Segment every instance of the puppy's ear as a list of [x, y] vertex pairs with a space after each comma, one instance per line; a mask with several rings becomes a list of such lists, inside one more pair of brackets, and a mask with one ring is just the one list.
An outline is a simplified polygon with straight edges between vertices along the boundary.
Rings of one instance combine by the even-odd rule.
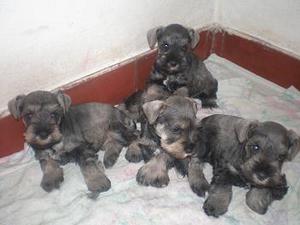
[[242, 120], [237, 124], [235, 125], [234, 129], [238, 139], [240, 143], [243, 143], [248, 138], [251, 131], [253, 129], [257, 127], [259, 123], [257, 120], [252, 121], [250, 120]]
[[193, 50], [197, 45], [199, 43], [200, 39], [199, 33], [193, 29], [189, 28], [188, 29], [189, 35], [191, 39], [191, 46]]
[[193, 110], [195, 114], [195, 117], [198, 111], [199, 108], [200, 110], [201, 106], [201, 102], [189, 97], [184, 97], [191, 102]]
[[9, 111], [15, 119], [20, 119], [22, 110], [23, 102], [26, 96], [24, 95], [18, 95], [17, 97], [13, 99], [8, 102], [8, 107]]
[[161, 112], [162, 109], [164, 105], [164, 102], [160, 100], [156, 100], [154, 101], [148, 102], [142, 105], [143, 109], [143, 110], [150, 124], [153, 124], [156, 120]]
[[150, 49], [154, 49], [155, 46], [157, 42], [159, 36], [163, 30], [164, 28], [162, 26], [158, 26], [160, 27], [156, 27], [151, 29], [147, 32], [147, 38], [148, 44], [150, 48]]
[[300, 138], [293, 130], [289, 130], [288, 132], [288, 136], [290, 145], [288, 151], [287, 159], [290, 161], [294, 158], [295, 158], [295, 157], [300, 150]]
[[62, 92], [63, 91], [59, 91], [56, 93], [57, 99], [58, 101], [62, 108], [63, 108], [64, 112], [65, 113], [66, 113], [71, 105], [71, 98], [67, 95]]

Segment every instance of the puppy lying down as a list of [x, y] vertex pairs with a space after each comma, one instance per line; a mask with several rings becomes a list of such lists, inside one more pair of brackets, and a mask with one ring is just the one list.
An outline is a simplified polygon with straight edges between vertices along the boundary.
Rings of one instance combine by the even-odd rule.
[[[191, 189], [198, 195], [204, 197], [207, 190], [208, 196], [204, 204], [203, 209], [207, 215], [218, 217], [226, 212], [232, 197], [232, 185], [239, 186], [250, 189], [246, 195], [246, 204], [254, 211], [260, 214], [264, 214], [273, 200], [281, 200], [288, 191], [286, 177], [281, 171], [283, 163], [293, 159], [300, 149], [300, 138], [294, 131], [290, 130], [275, 122], [265, 122], [253, 121], [229, 115], [212, 115], [203, 119], [200, 124], [196, 124], [195, 109], [190, 99], [178, 96], [173, 96], [164, 101], [154, 101], [144, 104], [143, 109], [148, 119], [153, 133], [159, 137], [157, 142], [160, 147], [160, 152], [138, 170], [137, 179], [138, 184], [160, 187], [169, 184], [168, 169], [175, 165], [183, 174], [187, 174]], [[213, 177], [209, 185], [202, 170], [205, 162], [211, 163], [213, 170]]]
[[98, 160], [97, 151], [101, 149], [105, 151], [103, 162], [106, 167], [112, 167], [117, 160], [123, 146], [128, 146], [131, 141], [136, 138], [136, 131], [135, 123], [122, 112], [110, 105], [98, 103], [89, 103], [72, 106], [70, 97], [60, 92], [56, 94], [44, 91], [36, 91], [26, 95], [20, 95], [10, 101], [8, 105], [11, 114], [17, 119], [22, 119], [25, 125], [25, 140], [34, 150], [36, 159], [39, 160], [43, 175], [41, 186], [47, 192], [59, 187], [63, 179], [63, 171], [60, 165], [73, 161], [78, 163], [90, 193], [90, 197], [97, 197], [100, 192], [107, 191], [111, 185], [110, 180], [106, 177], [102, 163]]
[[281, 200], [288, 190], [285, 174], [284, 176], [281, 171], [282, 166], [285, 161], [292, 160], [300, 150], [300, 140], [298, 135], [292, 130], [288, 130], [278, 123], [269, 121], [263, 122], [247, 120], [239, 117], [224, 115], [213, 115], [203, 119], [197, 130], [197, 144], [194, 150], [197, 157], [192, 158], [189, 167], [189, 179], [190, 185], [195, 193], [202, 195], [205, 190], [207, 182], [202, 172], [202, 163], [207, 162], [211, 164], [213, 168], [213, 176], [206, 200], [203, 207], [205, 213], [216, 217], [225, 213], [230, 203], [232, 195], [232, 185], [240, 186], [249, 188], [246, 198], [246, 203], [251, 209], [260, 214], [264, 214], [273, 200]]

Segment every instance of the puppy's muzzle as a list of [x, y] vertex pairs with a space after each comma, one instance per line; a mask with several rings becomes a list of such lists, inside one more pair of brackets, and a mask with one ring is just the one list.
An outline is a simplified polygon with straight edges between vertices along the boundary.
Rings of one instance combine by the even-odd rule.
[[265, 162], [260, 162], [248, 163], [244, 164], [241, 168], [242, 172], [249, 181], [256, 186], [265, 187], [279, 187], [284, 186], [286, 185], [285, 176], [284, 174], [281, 174], [281, 170], [275, 165], [273, 165], [277, 163], [272, 163], [263, 161]]
[[36, 149], [44, 149], [48, 148], [62, 140], [62, 135], [58, 126], [56, 125], [52, 125], [45, 127], [37, 125], [29, 125], [26, 130], [24, 134], [26, 142]]

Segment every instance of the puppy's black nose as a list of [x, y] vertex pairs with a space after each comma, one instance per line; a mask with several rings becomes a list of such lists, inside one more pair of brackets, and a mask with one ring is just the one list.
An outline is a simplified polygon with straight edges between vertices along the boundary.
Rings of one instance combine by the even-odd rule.
[[47, 139], [50, 133], [47, 131], [43, 131], [39, 132], [39, 137], [44, 140], [45, 139]]
[[170, 61], [169, 64], [171, 67], [175, 67], [179, 64], [175, 61]]

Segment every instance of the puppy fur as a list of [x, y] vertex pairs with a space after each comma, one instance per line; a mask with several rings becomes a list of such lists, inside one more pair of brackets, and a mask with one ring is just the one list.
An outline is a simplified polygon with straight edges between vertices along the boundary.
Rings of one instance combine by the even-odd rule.
[[193, 149], [194, 135], [197, 107], [195, 102], [191, 99], [180, 96], [170, 96], [169, 98], [163, 101], [159, 100], [148, 102], [143, 105], [143, 110], [147, 119], [145, 134], [145, 138], [152, 140], [151, 144], [144, 144], [142, 149], [147, 152], [151, 152], [156, 149], [158, 150], [153, 157], [151, 156], [146, 164], [139, 169], [136, 179], [139, 184], [147, 186], [149, 185], [157, 187], [161, 187], [166, 186], [169, 182], [168, 170], [175, 166], [183, 175], [188, 174], [186, 170], [187, 166], [188, 158], [191, 154], [191, 150]]
[[298, 135], [292, 130], [288, 130], [278, 123], [268, 121], [264, 122], [252, 121], [237, 117], [225, 115], [213, 115], [203, 119], [197, 133], [197, 143], [194, 150], [197, 154], [197, 159], [191, 160], [188, 171], [190, 186], [195, 193], [203, 197], [207, 185], [207, 181], [202, 171], [203, 163], [207, 162], [211, 164], [213, 168], [213, 176], [207, 198], [204, 204], [203, 209], [207, 215], [217, 217], [225, 213], [228, 209], [232, 196], [232, 186], [234, 185], [249, 188], [246, 198], [247, 205], [254, 211], [260, 214], [264, 214], [273, 200], [277, 200], [282, 199], [288, 190], [286, 178], [281, 171], [282, 166], [285, 161], [293, 159], [300, 149], [300, 140]]
[[98, 160], [97, 151], [101, 149], [105, 151], [103, 162], [106, 168], [110, 167], [114, 165], [123, 147], [129, 145], [131, 141], [135, 139], [137, 134], [136, 131], [135, 123], [121, 111], [107, 104], [95, 103], [88, 103], [75, 106], [71, 106], [71, 100], [69, 96], [60, 92], [54, 94], [46, 91], [36, 91], [26, 95], [20, 95], [10, 101], [8, 105], [11, 114], [17, 119], [22, 119], [25, 125], [25, 141], [34, 149], [36, 159], [39, 160], [43, 174], [41, 186], [45, 191], [49, 192], [58, 187], [63, 180], [63, 171], [60, 165], [73, 161], [76, 161], [79, 165], [91, 197], [96, 198], [100, 192], [107, 191], [111, 185], [110, 180], [106, 177], [102, 163]]

